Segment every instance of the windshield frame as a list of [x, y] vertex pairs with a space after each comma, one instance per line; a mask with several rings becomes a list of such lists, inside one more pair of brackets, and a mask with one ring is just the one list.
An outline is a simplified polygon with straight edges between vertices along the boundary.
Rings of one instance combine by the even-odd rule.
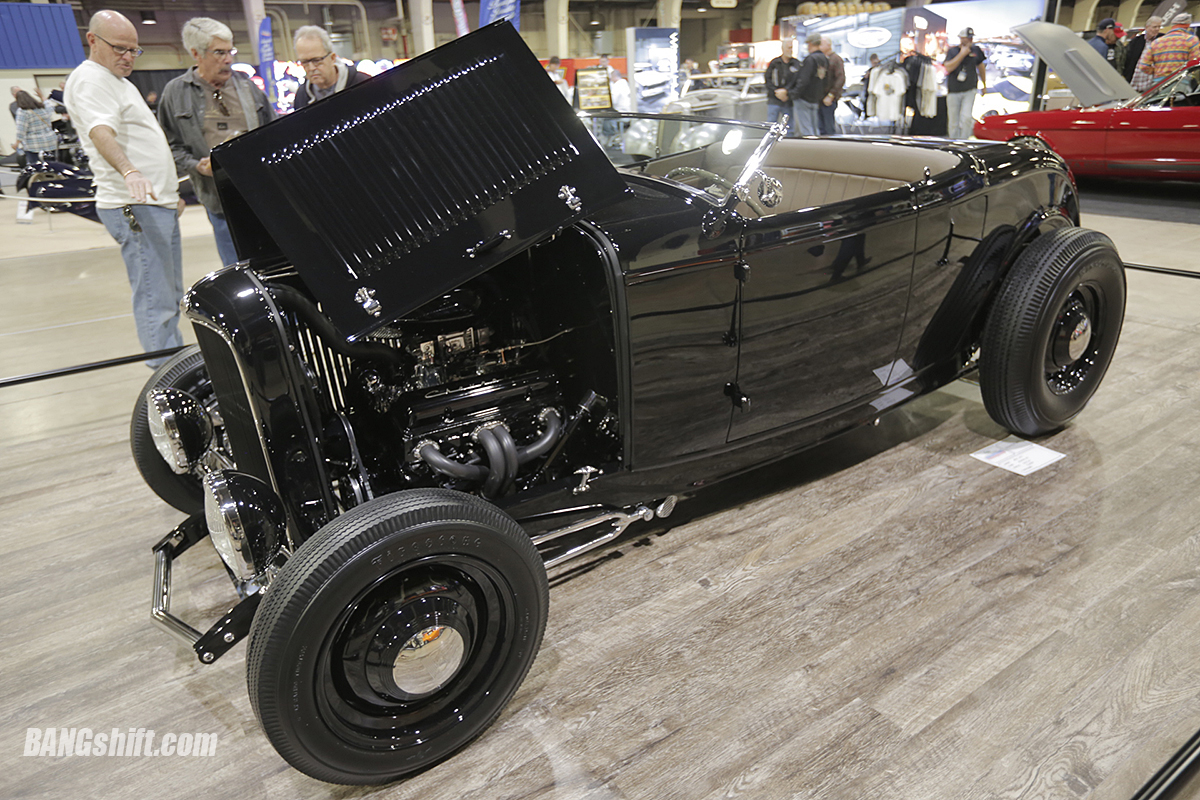
[[[706, 116], [668, 113], [624, 113], [609, 111], [577, 111], [578, 116], [587, 124], [592, 120], [611, 120], [628, 122], [649, 121], [700, 126], [716, 126], [730, 130], [741, 130], [746, 140], [740, 145], [748, 149], [755, 140], [754, 133], [760, 134], [752, 152], [740, 166], [737, 180], [722, 185], [729, 188], [728, 194], [716, 194], [696, 186], [647, 170], [657, 162], [675, 158], [720, 143], [719, 138], [677, 151], [664, 152], [658, 149], [662, 144], [661, 137], [656, 136], [654, 143], [655, 155], [623, 163], [612, 158], [615, 151], [601, 143], [601, 147], [620, 172], [665, 182], [700, 197], [718, 209], [727, 210], [733, 208], [738, 200], [744, 200], [747, 195], [747, 186], [773, 146], [784, 134], [784, 129], [778, 124], [714, 118]], [[629, 144], [626, 138], [622, 146]]]
[[1164, 108], [1172, 108], [1173, 106], [1167, 103], [1152, 106], [1152, 103], [1166, 97], [1173, 95], [1175, 86], [1185, 78], [1192, 76], [1196, 78], [1198, 88], [1200, 88], [1200, 63], [1194, 63], [1182, 68], [1151, 88], [1146, 90], [1142, 95], [1121, 106], [1127, 108], [1155, 107]]
[[782, 114], [780, 120], [770, 126], [767, 132], [745, 164], [743, 170], [722, 206], [722, 211], [726, 213], [732, 211], [737, 201], [749, 201], [749, 186], [752, 179], [760, 170], [772, 148], [786, 134], [789, 119], [787, 114]]

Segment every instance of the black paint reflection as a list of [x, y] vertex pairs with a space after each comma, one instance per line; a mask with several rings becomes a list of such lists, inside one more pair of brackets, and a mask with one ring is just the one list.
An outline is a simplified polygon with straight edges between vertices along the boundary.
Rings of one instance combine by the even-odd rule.
[[813, 417], [878, 391], [888, 381], [902, 330], [911, 275], [917, 216], [906, 187], [873, 195], [869, 204], [857, 201], [765, 218], [748, 223], [746, 260], [751, 270], [744, 289], [742, 333], [736, 382], [742, 393], [750, 399], [750, 409], [734, 412], [728, 437], [731, 441]]

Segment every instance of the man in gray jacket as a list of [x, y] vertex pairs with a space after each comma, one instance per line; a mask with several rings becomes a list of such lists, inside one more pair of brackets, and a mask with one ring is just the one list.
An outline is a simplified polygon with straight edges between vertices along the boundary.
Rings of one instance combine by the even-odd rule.
[[275, 117], [275, 112], [263, 91], [244, 75], [231, 69], [231, 65], [237, 52], [232, 46], [232, 31], [224, 24], [208, 17], [196, 17], [184, 24], [182, 32], [183, 43], [194, 59], [196, 65], [166, 85], [158, 105], [158, 118], [170, 145], [178, 174], [190, 176], [197, 195], [205, 207], [213, 227], [219, 255], [223, 264], [235, 263], [237, 256], [212, 175], [210, 152], [213, 147], [237, 135], [266, 123]]

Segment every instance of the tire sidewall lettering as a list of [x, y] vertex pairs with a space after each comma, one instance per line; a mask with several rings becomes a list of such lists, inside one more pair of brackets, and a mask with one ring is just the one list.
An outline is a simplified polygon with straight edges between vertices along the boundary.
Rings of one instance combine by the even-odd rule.
[[452, 555], [459, 554], [468, 555], [481, 551], [484, 546], [483, 537], [476, 533], [468, 532], [432, 535], [422, 532], [419, 528], [399, 535], [391, 534], [385, 536], [365, 549], [358, 557], [366, 557], [373, 566], [384, 568], [397, 567], [406, 562], [434, 555]]

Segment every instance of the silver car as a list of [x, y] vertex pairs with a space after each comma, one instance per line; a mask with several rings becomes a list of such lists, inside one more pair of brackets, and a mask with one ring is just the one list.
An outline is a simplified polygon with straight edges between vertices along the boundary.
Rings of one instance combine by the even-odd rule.
[[680, 97], [668, 103], [664, 110], [667, 113], [681, 113], [691, 115], [759, 122], [766, 121], [767, 94], [764, 73], [755, 71], [737, 70], [723, 72], [691, 75], [683, 86]]

